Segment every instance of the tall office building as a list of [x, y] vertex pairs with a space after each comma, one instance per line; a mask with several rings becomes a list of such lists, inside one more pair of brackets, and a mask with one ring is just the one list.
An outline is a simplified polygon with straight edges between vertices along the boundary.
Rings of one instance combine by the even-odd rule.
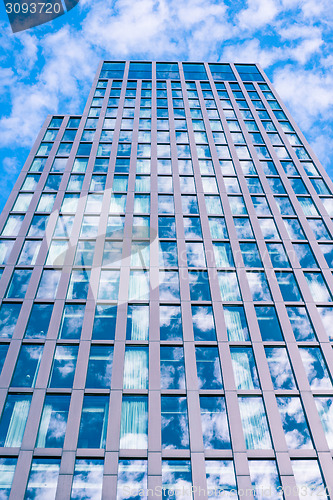
[[267, 499], [330, 498], [326, 490], [333, 486], [333, 353], [333, 274], [333, 184], [259, 66], [236, 64], [120, 62], [101, 62], [82, 116], [48, 116], [2, 214], [0, 246], [1, 271], [0, 348], [2, 370], [0, 381], [0, 499], [89, 499], [189, 498]]

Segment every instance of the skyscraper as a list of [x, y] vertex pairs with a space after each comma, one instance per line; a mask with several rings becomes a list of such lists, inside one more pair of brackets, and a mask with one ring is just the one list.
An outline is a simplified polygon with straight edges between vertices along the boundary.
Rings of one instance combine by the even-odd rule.
[[224, 498], [330, 498], [325, 489], [333, 486], [333, 357], [331, 343], [333, 336], [333, 210], [332, 183], [262, 70], [255, 64], [104, 62], [100, 65], [82, 116], [48, 116], [1, 216], [0, 260], [1, 266], [0, 350], [2, 369], [0, 381], [0, 498], [21, 499], [138, 499], [162, 497], [179, 499]]

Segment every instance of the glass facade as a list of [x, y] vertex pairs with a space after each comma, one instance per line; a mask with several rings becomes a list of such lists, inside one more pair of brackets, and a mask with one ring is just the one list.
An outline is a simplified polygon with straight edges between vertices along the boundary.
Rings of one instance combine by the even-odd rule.
[[333, 478], [333, 352], [333, 185], [262, 70], [255, 64], [120, 62], [105, 61], [100, 65], [83, 115], [48, 117], [3, 211], [0, 222], [0, 497], [11, 499], [132, 499], [157, 497], [182, 499], [217, 498], [332, 498]]

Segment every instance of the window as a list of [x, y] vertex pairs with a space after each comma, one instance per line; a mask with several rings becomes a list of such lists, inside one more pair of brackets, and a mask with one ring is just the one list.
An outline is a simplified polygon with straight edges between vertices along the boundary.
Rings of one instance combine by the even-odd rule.
[[148, 389], [148, 347], [140, 346], [128, 346], [127, 344], [125, 352], [124, 368], [123, 387], [125, 389]]
[[35, 458], [32, 462], [27, 486], [25, 494], [25, 498], [28, 499], [47, 498], [50, 500], [55, 500], [58, 479], [60, 468], [60, 459], [40, 458]]
[[150, 289], [149, 278], [149, 271], [135, 271], [131, 270], [129, 280], [129, 301], [138, 300], [149, 300], [149, 293]]
[[27, 269], [22, 270], [17, 268], [13, 273], [9, 286], [7, 290], [6, 297], [11, 298], [24, 298], [28, 287], [32, 271]]
[[229, 341], [246, 341], [250, 340], [249, 335], [247, 323], [243, 306], [224, 306], [223, 309], [225, 322]]
[[158, 217], [158, 237], [161, 238], [176, 238], [176, 227], [175, 218], [173, 217]]
[[264, 405], [261, 397], [239, 397], [238, 400], [246, 447], [248, 449], [267, 449], [272, 448], [272, 445]]
[[[193, 500], [192, 489], [191, 464], [190, 460], [167, 460], [163, 459], [162, 462], [162, 480], [163, 496], [168, 499], [174, 496], [175, 492], [182, 491], [186, 492], [187, 500]], [[178, 498], [178, 493], [176, 493], [176, 494]]]
[[88, 293], [89, 287], [90, 271], [84, 270], [73, 270], [71, 276], [67, 294], [67, 299], [86, 299]]
[[219, 272], [218, 275], [219, 284], [222, 300], [223, 301], [240, 301], [241, 299], [240, 291], [237, 277], [236, 272]]
[[13, 334], [16, 324], [21, 308], [21, 304], [17, 303], [2, 303], [0, 310], [0, 338], [11, 338]]
[[179, 278], [178, 271], [159, 271], [159, 296], [161, 301], [179, 301], [180, 297]]
[[160, 305], [160, 340], [183, 340], [182, 329], [181, 309], [180, 306]]
[[202, 243], [192, 242], [187, 242], [186, 245], [187, 259], [188, 267], [206, 267], [206, 260], [205, 256], [204, 247]]
[[282, 389], [296, 389], [296, 385], [294, 377], [286, 348], [282, 347], [265, 347], [265, 351], [272, 380], [273, 386], [275, 390]]
[[119, 271], [110, 271], [102, 270], [100, 276], [100, 280], [98, 294], [98, 299], [105, 300], [117, 300], [118, 296], [119, 284], [119, 279], [120, 275]]
[[260, 331], [261, 335], [263, 341], [282, 341], [283, 339], [280, 325], [274, 306], [269, 306], [261, 307], [257, 306], [255, 308]]
[[299, 350], [308, 379], [311, 389], [332, 389], [332, 383], [330, 375], [328, 371], [326, 363], [321, 352], [320, 348], [312, 347], [309, 348], [305, 347], [300, 347]]
[[250, 290], [252, 295], [253, 301], [268, 301], [272, 300], [271, 294], [270, 292], [266, 275], [264, 272], [256, 272], [250, 271], [252, 272], [246, 272], [247, 277], [249, 284]]
[[225, 494], [227, 498], [236, 500], [238, 498], [235, 474], [234, 467], [232, 460], [206, 460], [205, 463], [206, 467], [206, 471], [207, 485], [208, 491], [221, 491]]
[[307, 311], [305, 307], [287, 307], [287, 311], [290, 323], [297, 342], [298, 341], [316, 340], [315, 334], [310, 320]]
[[24, 217], [23, 215], [9, 215], [1, 234], [3, 236], [12, 236], [14, 237], [18, 235], [21, 228], [21, 227]]
[[327, 335], [331, 341], [333, 338], [333, 308], [331, 307], [317, 307], [317, 309], [319, 313]]
[[120, 449], [147, 449], [148, 441], [148, 398], [144, 396], [127, 396], [123, 395], [122, 402], [120, 433]]
[[56, 348], [49, 383], [49, 387], [64, 388], [71, 388], [73, 384], [75, 370], [78, 351], [78, 346], [59, 346], [59, 344]]
[[332, 302], [332, 297], [330, 292], [327, 286], [321, 273], [313, 273], [305, 272], [304, 275], [314, 301], [318, 303], [319, 302]]
[[285, 250], [283, 244], [277, 243], [267, 243], [267, 248], [272, 264], [274, 268], [280, 268], [291, 267]]
[[72, 339], [79, 339], [81, 334], [82, 327], [84, 315], [85, 307], [84, 305], [76, 304], [66, 304], [63, 312], [62, 319], [59, 332], [59, 338]]
[[210, 301], [211, 297], [207, 271], [190, 271], [189, 276], [190, 296], [192, 301]]
[[7, 263], [8, 259], [9, 256], [14, 244], [14, 241], [12, 240], [0, 240], [0, 265], [3, 265]]
[[43, 350], [43, 346], [34, 345], [30, 345], [24, 344], [21, 348], [17, 361], [15, 369], [11, 382], [11, 386], [16, 387], [34, 387], [36, 380], [40, 363]]
[[193, 325], [194, 341], [216, 341], [215, 323], [214, 321], [213, 310], [211, 306], [192, 306], [192, 317]]
[[284, 496], [281, 490], [281, 484], [275, 461], [271, 460], [249, 460], [248, 462], [251, 480], [254, 491], [254, 499], [267, 500], [271, 498], [282, 500]]
[[11, 488], [15, 471], [17, 460], [16, 458], [0, 458], [0, 494], [4, 500], [8, 499], [11, 491]]
[[273, 218], [259, 218], [258, 220], [261, 231], [265, 240], [276, 239], [280, 239], [279, 233], [276, 226], [275, 222]]
[[[224, 218], [218, 217], [209, 217], [208, 220], [212, 239], [226, 239], [228, 238], [228, 234], [225, 221]], [[186, 232], [185, 233], [185, 237], [187, 237]]]
[[118, 471], [117, 494], [117, 500], [123, 500], [128, 499], [128, 493], [125, 488], [134, 482], [135, 486], [135, 490], [140, 491], [147, 491], [147, 460], [118, 460]]
[[234, 222], [237, 235], [238, 239], [254, 239], [254, 237], [252, 229], [250, 222], [248, 218], [234, 218]]
[[327, 500], [328, 496], [324, 493], [325, 491], [325, 487], [318, 463], [315, 459], [309, 460], [293, 460], [291, 461], [297, 488], [299, 492], [303, 491], [307, 493], [305, 498], [311, 498], [319, 493], [322, 498]]
[[226, 410], [225, 397], [205, 396], [201, 396], [200, 399], [201, 415], [203, 435], [204, 447], [206, 449], [231, 449], [229, 429]]
[[40, 280], [39, 285], [37, 292], [36, 298], [47, 299], [55, 299], [61, 275], [61, 271], [55, 270], [44, 269]]
[[161, 389], [185, 389], [185, 375], [184, 356], [183, 347], [161, 346], [160, 349], [160, 358], [161, 380]]
[[230, 267], [234, 267], [234, 262], [232, 254], [231, 247], [229, 243], [220, 243], [214, 242], [213, 247], [216, 264], [218, 268]]
[[56, 266], [60, 265], [62, 266], [64, 264], [66, 253], [68, 246], [68, 241], [55, 240], [51, 242], [46, 262], [46, 265], [51, 265]]
[[148, 340], [149, 330], [149, 306], [141, 305], [129, 305], [127, 311], [126, 340]]
[[296, 280], [293, 273], [281, 272], [276, 274], [276, 278], [280, 287], [281, 293], [284, 301], [301, 301], [302, 299]]
[[108, 413], [109, 403], [109, 396], [93, 395], [85, 395], [84, 397], [81, 418], [77, 448], [105, 448]]
[[303, 408], [299, 397], [276, 397], [287, 444], [289, 449], [294, 449], [313, 448], [312, 442], [307, 422], [306, 421]]
[[83, 499], [81, 498], [98, 500], [102, 498], [103, 465], [103, 460], [99, 459], [76, 459], [71, 492], [71, 499], [76, 500]]
[[199, 389], [222, 389], [222, 379], [221, 368], [218, 350], [216, 347], [196, 347], [196, 361]]
[[64, 441], [67, 423], [70, 400], [70, 395], [59, 395], [47, 394], [45, 398], [40, 424], [37, 437], [36, 446], [38, 448], [62, 448]]
[[114, 340], [116, 323], [117, 307], [108, 305], [96, 304], [94, 323], [92, 334], [92, 339], [97, 340]]
[[8, 394], [1, 417], [0, 426], [0, 443], [1, 447], [20, 447], [21, 445], [31, 402], [31, 395]]
[[176, 242], [165, 242], [163, 241], [159, 243], [159, 266], [163, 268], [164, 267], [178, 267], [177, 244]]
[[161, 410], [162, 432], [162, 449], [185, 449], [189, 447], [189, 441], [188, 418], [186, 397], [166, 396], [161, 396]]
[[328, 444], [329, 448], [333, 448], [333, 420], [332, 409], [333, 397], [314, 397], [317, 408], [321, 421]]
[[237, 348], [234, 347], [230, 348], [232, 363], [236, 385], [237, 390], [247, 390], [258, 389], [260, 388], [257, 370], [253, 353], [252, 348], [242, 347]]
[[90, 349], [86, 380], [85, 387], [90, 388], [94, 388], [109, 389], [111, 385], [111, 378], [113, 358], [113, 346], [104, 346], [92, 345]]
[[262, 261], [259, 253], [258, 248], [256, 243], [240, 243], [240, 247], [242, 254], [245, 267], [255, 268], [256, 267], [263, 267]]

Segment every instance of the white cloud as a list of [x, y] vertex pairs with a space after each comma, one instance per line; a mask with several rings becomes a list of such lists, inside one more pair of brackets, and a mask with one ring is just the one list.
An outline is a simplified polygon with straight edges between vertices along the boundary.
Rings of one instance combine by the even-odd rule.
[[238, 21], [241, 29], [259, 28], [263, 26], [271, 23], [275, 18], [279, 12], [278, 3], [276, 0], [248, 0], [246, 9], [240, 11], [238, 15]]

